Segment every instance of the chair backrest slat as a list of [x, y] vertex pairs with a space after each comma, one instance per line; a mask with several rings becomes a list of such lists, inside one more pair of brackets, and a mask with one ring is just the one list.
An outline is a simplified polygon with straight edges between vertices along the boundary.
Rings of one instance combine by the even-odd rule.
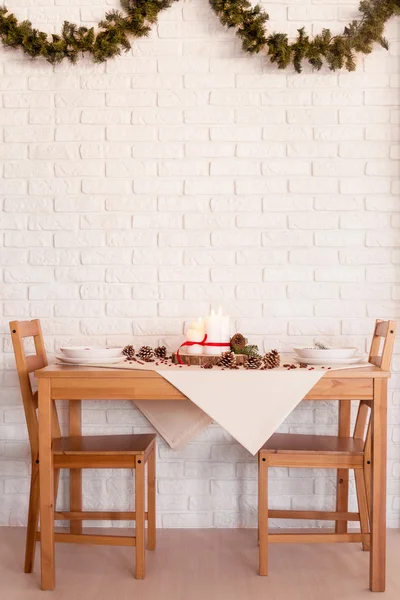
[[19, 322], [19, 334], [21, 338], [32, 337], [41, 335], [41, 329], [39, 320], [33, 320], [31, 321], [25, 321]]
[[[29, 437], [32, 456], [38, 458], [38, 423], [36, 410], [38, 405], [38, 399], [37, 392], [33, 393], [29, 374], [35, 370], [48, 365], [40, 322], [39, 320], [20, 322], [14, 321], [9, 324], [10, 328], [16, 363]], [[24, 348], [23, 339], [28, 337], [33, 337], [36, 354], [27, 357]]]
[[[369, 357], [369, 362], [385, 370], [389, 370], [392, 357], [396, 330], [396, 321], [387, 321], [377, 320], [371, 346]], [[382, 342], [383, 338], [383, 346], [381, 351]]]
[[[397, 321], [389, 321], [377, 320], [371, 344], [369, 356], [369, 362], [385, 370], [389, 370], [392, 358], [396, 329]], [[353, 435], [355, 439], [366, 440], [366, 444], [370, 443], [370, 426], [371, 404], [369, 401], [360, 401]], [[369, 433], [366, 434], [366, 428]]]
[[389, 326], [389, 321], [385, 321], [377, 320], [375, 329], [374, 336], [382, 337], [386, 337]]
[[42, 368], [47, 365], [47, 361], [43, 355], [30, 355], [26, 357], [26, 361], [27, 373], [31, 373], [38, 369]]
[[354, 431], [354, 438], [363, 440], [365, 436], [365, 431], [367, 423], [369, 419], [370, 408], [368, 403], [361, 401], [359, 407], [355, 426]]

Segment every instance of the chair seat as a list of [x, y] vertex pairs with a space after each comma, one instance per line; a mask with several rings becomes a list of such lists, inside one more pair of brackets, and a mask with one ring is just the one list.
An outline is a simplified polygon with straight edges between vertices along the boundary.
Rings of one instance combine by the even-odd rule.
[[364, 455], [364, 441], [362, 440], [349, 437], [310, 435], [294, 434], [273, 434], [260, 451], [269, 454], [279, 453], [286, 454], [294, 453], [299, 454], [325, 454], [348, 455]]
[[134, 455], [146, 453], [151, 449], [156, 437], [155, 434], [134, 434], [130, 435], [113, 435], [91, 436], [75, 436], [56, 438], [53, 442], [53, 453], [55, 456], [64, 455], [90, 455], [90, 454], [102, 456], [111, 455]]

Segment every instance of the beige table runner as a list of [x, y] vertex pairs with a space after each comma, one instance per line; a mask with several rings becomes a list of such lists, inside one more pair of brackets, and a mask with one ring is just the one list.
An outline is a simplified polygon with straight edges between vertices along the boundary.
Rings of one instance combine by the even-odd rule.
[[171, 400], [143, 400], [133, 402], [137, 407], [171, 448], [178, 450], [182, 448], [193, 439], [205, 428], [211, 423], [213, 419], [191, 401]]
[[[192, 439], [213, 420], [225, 429], [254, 456], [292, 411], [323, 376], [327, 368], [316, 367], [312, 370], [299, 368], [291, 370], [282, 367], [271, 370], [246, 370], [242, 369], [229, 371], [215, 368], [208, 370], [193, 366], [143, 364], [122, 362], [111, 367], [120, 369], [153, 370], [157, 372], [189, 398], [192, 402], [170, 401], [135, 401], [136, 405], [172, 448], [181, 448]], [[369, 366], [367, 362], [353, 365], [331, 366], [332, 370]]]

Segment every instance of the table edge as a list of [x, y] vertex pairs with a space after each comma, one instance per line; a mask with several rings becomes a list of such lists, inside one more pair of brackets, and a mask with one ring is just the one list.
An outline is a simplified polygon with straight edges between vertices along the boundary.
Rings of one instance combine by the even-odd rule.
[[[161, 374], [155, 371], [119, 369], [92, 367], [73, 367], [57, 365], [50, 365], [34, 372], [35, 377], [39, 379], [50, 379], [65, 378], [69, 379], [89, 377], [91, 379], [104, 379], [109, 378], [113, 379], [117, 377], [123, 379], [164, 379]], [[339, 370], [326, 371], [321, 379], [388, 379], [392, 376], [390, 371], [386, 371], [374, 366], [367, 367]]]

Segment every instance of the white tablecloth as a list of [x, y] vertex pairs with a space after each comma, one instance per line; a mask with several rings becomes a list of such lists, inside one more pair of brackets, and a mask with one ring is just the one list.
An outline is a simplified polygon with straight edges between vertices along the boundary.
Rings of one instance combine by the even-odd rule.
[[[320, 379], [324, 376], [327, 368], [316, 367], [312, 370], [299, 368], [291, 370], [282, 367], [271, 370], [223, 370], [215, 367], [209, 370], [191, 366], [144, 364], [123, 362], [111, 368], [150, 370], [156, 371], [191, 400], [191, 402], [153, 400], [135, 401], [136, 405], [160, 434], [173, 449], [181, 448], [213, 420], [225, 429], [252, 454], [256, 453]], [[358, 368], [369, 365], [367, 363], [360, 363], [350, 366], [336, 366], [331, 369]]]

